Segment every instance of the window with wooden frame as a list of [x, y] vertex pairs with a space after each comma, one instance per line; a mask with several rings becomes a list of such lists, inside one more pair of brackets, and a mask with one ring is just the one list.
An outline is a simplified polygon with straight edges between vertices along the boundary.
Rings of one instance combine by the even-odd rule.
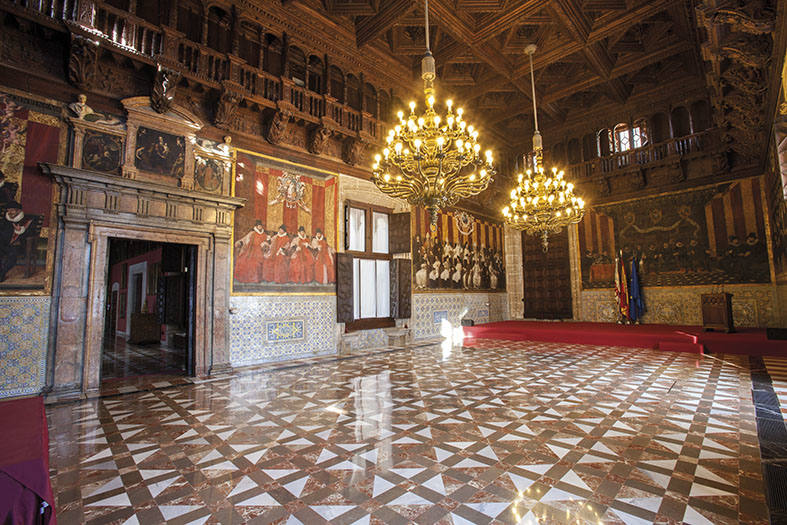
[[395, 324], [391, 314], [390, 303], [391, 263], [392, 258], [389, 248], [389, 225], [392, 209], [353, 201], [345, 201], [345, 253], [352, 258], [352, 321], [346, 324], [347, 330], [354, 330], [392, 326]]

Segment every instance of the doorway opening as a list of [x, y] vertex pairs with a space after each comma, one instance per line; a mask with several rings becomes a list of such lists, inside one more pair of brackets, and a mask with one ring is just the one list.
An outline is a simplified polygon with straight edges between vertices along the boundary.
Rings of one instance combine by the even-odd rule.
[[150, 375], [194, 375], [194, 342], [196, 267], [197, 246], [120, 238], [109, 238], [105, 321], [101, 365], [101, 380]]

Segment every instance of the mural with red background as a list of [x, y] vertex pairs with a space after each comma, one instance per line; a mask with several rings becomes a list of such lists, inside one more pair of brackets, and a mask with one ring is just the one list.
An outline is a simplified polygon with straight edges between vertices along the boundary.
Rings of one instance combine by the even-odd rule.
[[[0, 93], [0, 209], [0, 292], [11, 293], [48, 293], [51, 279], [51, 254], [56, 226], [52, 213], [53, 183], [38, 167], [40, 162], [63, 163], [64, 124], [57, 115], [61, 110], [60, 105], [29, 100], [6, 93]], [[52, 111], [48, 115], [37, 109]]]

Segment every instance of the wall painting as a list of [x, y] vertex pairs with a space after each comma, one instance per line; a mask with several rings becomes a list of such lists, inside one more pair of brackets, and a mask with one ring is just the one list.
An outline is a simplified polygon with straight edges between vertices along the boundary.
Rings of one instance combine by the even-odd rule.
[[628, 262], [635, 253], [640, 259], [639, 275], [643, 286], [674, 286], [741, 283], [766, 283], [771, 281], [764, 221], [760, 178], [751, 178], [710, 188], [650, 198], [646, 204], [639, 200], [597, 207], [587, 212], [578, 229], [581, 260], [582, 286], [586, 289], [614, 287], [614, 255], [620, 251]]
[[337, 230], [338, 178], [333, 174], [243, 151], [237, 150], [233, 195], [247, 199], [246, 205], [235, 213], [233, 264], [233, 294], [295, 293], [335, 293], [335, 254]]
[[52, 260], [56, 222], [53, 218], [53, 183], [38, 167], [39, 162], [64, 163], [66, 127], [58, 116], [63, 108], [55, 102], [42, 99], [30, 99], [13, 93], [0, 93], [0, 294], [48, 294], [50, 289]]
[[135, 158], [135, 167], [140, 170], [155, 174], [180, 178], [184, 175], [185, 153], [185, 138], [145, 127], [140, 127], [137, 132]]
[[418, 208], [414, 211], [412, 251], [415, 292], [456, 290], [493, 292], [505, 290], [505, 274], [503, 244], [503, 227], [501, 223], [478, 218], [464, 211], [458, 210], [444, 210], [439, 213], [436, 225], [430, 224], [429, 214], [424, 208]]

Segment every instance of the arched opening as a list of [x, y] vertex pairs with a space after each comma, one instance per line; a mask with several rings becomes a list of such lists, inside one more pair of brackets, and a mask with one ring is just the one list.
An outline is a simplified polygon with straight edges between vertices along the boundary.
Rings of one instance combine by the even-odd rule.
[[306, 58], [304, 52], [299, 48], [295, 46], [290, 46], [287, 54], [288, 74], [297, 86], [305, 87], [306, 77]]
[[594, 134], [586, 134], [582, 139], [582, 152], [584, 161], [588, 161], [598, 156], [597, 142]]
[[612, 151], [611, 131], [606, 128], [597, 131], [597, 139], [599, 156], [606, 156], [611, 155]]
[[686, 136], [691, 134], [691, 126], [690, 115], [687, 109], [681, 105], [672, 110], [670, 117], [672, 132], [672, 137], [675, 138]]
[[202, 42], [202, 14], [203, 12], [201, 3], [191, 0], [185, 0], [177, 4], [178, 13], [177, 24], [177, 30], [186, 35], [185, 38], [193, 42]]
[[282, 49], [283, 49], [281, 40], [274, 35], [266, 34], [266, 41], [263, 68], [265, 72], [275, 76], [281, 76], [283, 68], [282, 67]]
[[239, 36], [239, 40], [238, 55], [248, 64], [254, 67], [260, 68], [260, 53], [262, 37], [262, 28], [258, 24], [244, 20], [241, 24], [241, 30]]
[[316, 93], [323, 94], [324, 92], [324, 66], [322, 60], [318, 57], [314, 55], [310, 55], [308, 59], [308, 89]]
[[568, 141], [566, 151], [568, 164], [572, 165], [581, 162], [581, 152], [580, 143], [577, 138], [573, 138]]
[[552, 153], [554, 161], [557, 164], [566, 165], [566, 147], [564, 143], [558, 143], [552, 147], [553, 152]]
[[344, 103], [344, 75], [341, 69], [335, 66], [330, 66], [328, 74], [329, 76], [329, 94], [336, 99], [340, 103]]
[[377, 94], [375, 89], [370, 83], [365, 83], [363, 90], [363, 110], [370, 114], [377, 119], [378, 114], [377, 101]]
[[696, 133], [712, 127], [712, 123], [710, 106], [707, 100], [698, 100], [691, 105], [690, 112], [693, 125], [693, 131]]
[[169, 10], [170, 4], [167, 2], [161, 2], [158, 0], [137, 0], [135, 9], [137, 16], [150, 23], [156, 25], [166, 24], [169, 19]]
[[347, 75], [346, 88], [347, 98], [346, 102], [351, 108], [359, 111], [362, 109], [361, 104], [361, 91], [360, 82], [358, 78], [351, 74]]
[[229, 53], [231, 44], [231, 37], [230, 33], [231, 21], [229, 14], [219, 7], [213, 6], [209, 8], [208, 17], [207, 46], [221, 53]]
[[377, 94], [378, 98], [379, 114], [379, 119], [385, 121], [389, 121], [393, 120], [392, 117], [391, 104], [389, 95], [383, 90], [379, 90]]
[[670, 129], [668, 117], [663, 113], [660, 112], [653, 115], [650, 120], [649, 137], [652, 143], [660, 143], [670, 139]]

